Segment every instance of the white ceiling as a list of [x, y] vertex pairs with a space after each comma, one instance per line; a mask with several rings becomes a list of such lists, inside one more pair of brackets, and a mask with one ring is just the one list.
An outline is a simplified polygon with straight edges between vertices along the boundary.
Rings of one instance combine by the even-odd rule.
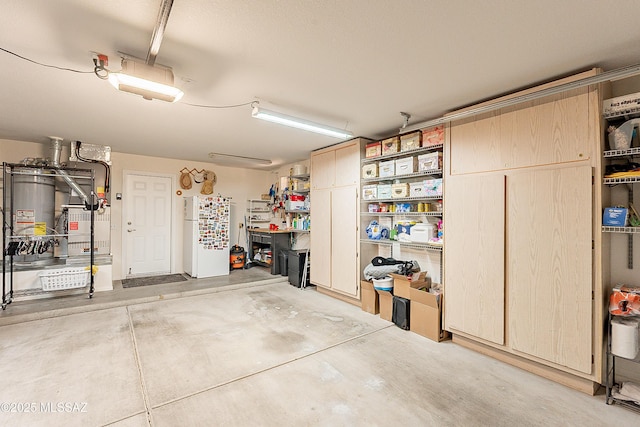
[[396, 133], [403, 122], [400, 111], [412, 113], [411, 123], [441, 116], [445, 112], [511, 91], [596, 66], [609, 70], [640, 62], [640, 2], [636, 0], [448, 0], [175, 0], [156, 63], [173, 67], [177, 84], [186, 94], [180, 103], [173, 104], [120, 92], [92, 73], [91, 50], [109, 55], [109, 69], [120, 69], [119, 51], [145, 59], [161, 0], [3, 0], [0, 6], [0, 47], [41, 63], [87, 71], [83, 74], [43, 67], [0, 51], [0, 138], [45, 143], [48, 134], [112, 147], [113, 151], [207, 162], [209, 151], [271, 159], [275, 166], [307, 158], [311, 150], [339, 142], [332, 138], [253, 119], [250, 106], [224, 109], [190, 107], [187, 103], [223, 106], [261, 100], [261, 105], [348, 130], [356, 135], [379, 138]]

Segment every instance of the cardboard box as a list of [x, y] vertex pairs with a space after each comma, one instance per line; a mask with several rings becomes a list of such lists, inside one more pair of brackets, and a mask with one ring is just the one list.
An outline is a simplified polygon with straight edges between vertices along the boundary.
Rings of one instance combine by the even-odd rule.
[[381, 155], [382, 154], [381, 147], [381, 143], [379, 142], [374, 142], [366, 144], [365, 153], [365, 157], [368, 158], [376, 157]]
[[361, 307], [363, 311], [373, 314], [379, 314], [379, 301], [378, 294], [374, 288], [372, 282], [362, 280], [361, 283], [360, 293], [361, 295]]
[[430, 293], [417, 283], [411, 285], [409, 292], [411, 301], [410, 324], [410, 330], [418, 334], [437, 342], [444, 340], [449, 336], [448, 332], [442, 330], [442, 311], [443, 295]]
[[363, 178], [373, 178], [378, 176], [378, 167], [377, 163], [371, 163], [373, 164], [368, 164], [363, 166], [362, 169], [362, 174]]
[[421, 140], [422, 134], [420, 131], [418, 131], [407, 134], [400, 136], [401, 146], [400, 152], [408, 151], [420, 148], [421, 144]]
[[378, 198], [381, 199], [390, 199], [392, 196], [392, 184], [378, 184], [377, 187]]
[[391, 191], [391, 197], [394, 198], [404, 198], [409, 197], [409, 184], [407, 183], [395, 183], [390, 186], [392, 186]]
[[424, 184], [424, 180], [419, 182], [415, 182], [409, 183], [410, 188], [409, 193], [409, 197], [425, 197], [426, 193], [426, 188]]
[[392, 160], [384, 162], [380, 162], [379, 167], [379, 176], [382, 177], [393, 177], [395, 174], [395, 161], [393, 160]]
[[389, 275], [394, 278], [394, 295], [411, 300], [410, 296], [411, 282], [415, 286], [430, 287], [430, 278], [426, 277], [426, 272], [420, 272], [413, 275], [413, 282], [406, 276], [401, 275], [393, 273]]
[[374, 185], [366, 185], [362, 187], [363, 194], [362, 199], [365, 200], [374, 200], [378, 197], [377, 192], [377, 185], [373, 184]]
[[379, 301], [379, 310], [380, 318], [391, 322], [393, 313], [393, 295], [391, 291], [384, 291], [375, 289], [375, 291], [378, 295]]
[[444, 127], [441, 125], [432, 128], [424, 129], [422, 132], [422, 146], [425, 147], [431, 146], [440, 145], [444, 143]]
[[440, 151], [433, 152], [424, 154], [418, 156], [418, 171], [421, 172], [436, 170], [442, 169], [442, 152]]
[[417, 164], [418, 164], [416, 156], [412, 156], [395, 160], [395, 175], [403, 175], [415, 173], [417, 170]]
[[399, 151], [399, 138], [400, 137], [396, 136], [381, 141], [382, 149], [382, 155], [384, 155], [396, 153]]
[[425, 188], [425, 197], [441, 197], [443, 192], [442, 183], [442, 178], [435, 179], [424, 180]]

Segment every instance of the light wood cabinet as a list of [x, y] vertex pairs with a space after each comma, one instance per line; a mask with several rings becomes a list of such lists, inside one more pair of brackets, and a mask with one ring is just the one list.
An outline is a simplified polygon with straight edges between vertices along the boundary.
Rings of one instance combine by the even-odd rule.
[[464, 144], [452, 144], [450, 158], [452, 174], [474, 173], [587, 160], [592, 156], [593, 150], [588, 144], [590, 133], [589, 88], [580, 88], [571, 91], [503, 109], [458, 122], [450, 129], [452, 141], [464, 141]]
[[360, 186], [359, 182], [360, 160], [363, 141], [360, 137], [343, 143], [313, 152], [311, 156], [311, 199], [313, 203], [314, 219], [311, 229], [310, 247], [311, 255], [310, 282], [318, 286], [352, 298], [359, 298], [359, 265], [358, 214]]
[[508, 180], [508, 235], [507, 246], [509, 301], [509, 332], [511, 347], [515, 350], [588, 374], [592, 372], [592, 232], [592, 174], [590, 165], [583, 166], [533, 171], [511, 175]]
[[505, 175], [486, 175], [481, 177], [473, 176], [450, 177], [446, 183], [446, 207], [444, 216], [446, 243], [444, 248], [446, 293], [445, 298], [445, 328], [453, 331], [460, 331], [500, 345], [504, 344], [504, 297], [505, 293], [504, 280], [504, 237]]
[[[600, 213], [594, 199], [593, 170], [599, 167], [600, 136], [593, 130], [599, 128], [599, 89], [593, 86], [573, 90], [451, 123], [448, 128], [445, 162], [445, 253], [444, 257], [445, 291], [445, 327], [462, 343], [534, 372], [590, 392], [601, 379], [602, 314], [597, 311], [594, 299], [602, 296], [602, 284], [594, 265], [594, 212]], [[596, 74], [595, 70], [580, 77]]]

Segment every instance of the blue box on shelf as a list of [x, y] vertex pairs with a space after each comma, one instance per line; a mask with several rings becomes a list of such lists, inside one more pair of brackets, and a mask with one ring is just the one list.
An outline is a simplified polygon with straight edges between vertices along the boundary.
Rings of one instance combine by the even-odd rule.
[[603, 222], [602, 222], [604, 226], [625, 227], [627, 222], [628, 212], [628, 208], [618, 207], [604, 207]]

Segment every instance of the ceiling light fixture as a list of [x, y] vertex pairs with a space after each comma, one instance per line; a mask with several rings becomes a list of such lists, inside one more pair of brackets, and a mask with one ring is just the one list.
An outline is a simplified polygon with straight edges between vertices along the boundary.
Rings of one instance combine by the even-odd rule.
[[353, 138], [353, 133], [340, 129], [327, 126], [291, 116], [261, 108], [257, 105], [254, 105], [252, 109], [252, 117], [280, 124], [337, 138], [344, 139]]
[[272, 164], [272, 161], [267, 159], [254, 158], [250, 157], [235, 155], [211, 152], [207, 155], [214, 161], [236, 163], [263, 165], [267, 166]]
[[108, 79], [111, 84], [117, 89], [123, 91], [143, 96], [146, 99], [157, 99], [170, 102], [175, 102], [181, 99], [184, 94], [181, 90], [173, 86], [174, 76], [171, 68], [157, 65], [148, 65], [143, 62], [128, 58], [122, 58], [122, 70], [119, 72], [109, 72]]

